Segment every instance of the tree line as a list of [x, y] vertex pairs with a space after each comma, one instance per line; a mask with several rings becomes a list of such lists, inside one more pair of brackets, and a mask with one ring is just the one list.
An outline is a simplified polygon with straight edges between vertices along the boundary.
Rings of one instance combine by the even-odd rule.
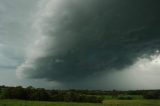
[[81, 92], [77, 92], [76, 90], [48, 90], [41, 88], [34, 88], [30, 86], [26, 88], [20, 87], [22, 86], [14, 87], [3, 87], [5, 86], [1, 87], [0, 94], [2, 99], [13, 99], [30, 100], [44, 101], [48, 101], [65, 102], [80, 102], [97, 103], [102, 103], [102, 102], [104, 98], [102, 96], [92, 95], [88, 95]]
[[105, 96], [108, 95], [113, 96], [111, 97], [123, 100], [133, 100], [132, 95], [139, 95], [143, 96], [144, 99], [160, 99], [160, 90], [139, 90], [125, 91], [111, 90], [113, 91], [97, 90], [77, 90], [73, 89], [67, 90], [48, 90], [41, 88], [35, 88], [31, 86], [24, 88], [20, 86], [16, 87], [12, 87], [0, 86], [0, 98], [5, 99], [13, 99], [30, 100], [47, 101], [72, 102], [80, 102], [97, 103], [102, 103], [102, 100], [103, 102]]

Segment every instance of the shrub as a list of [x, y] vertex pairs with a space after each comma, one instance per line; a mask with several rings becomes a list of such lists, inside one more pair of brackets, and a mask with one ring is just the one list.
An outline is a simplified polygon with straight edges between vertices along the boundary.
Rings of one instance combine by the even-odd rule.
[[160, 99], [160, 92], [158, 91], [148, 91], [150, 92], [146, 92], [143, 96], [143, 98], [148, 99]]
[[134, 98], [130, 96], [119, 96], [118, 99], [121, 100], [132, 100]]

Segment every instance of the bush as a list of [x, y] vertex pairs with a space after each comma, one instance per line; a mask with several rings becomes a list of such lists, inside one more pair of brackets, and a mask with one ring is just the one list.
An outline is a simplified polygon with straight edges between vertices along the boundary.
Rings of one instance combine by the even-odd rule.
[[160, 99], [160, 92], [158, 91], [149, 91], [151, 92], [146, 92], [143, 96], [144, 99]]
[[132, 100], [134, 98], [130, 96], [119, 96], [118, 99], [121, 100]]

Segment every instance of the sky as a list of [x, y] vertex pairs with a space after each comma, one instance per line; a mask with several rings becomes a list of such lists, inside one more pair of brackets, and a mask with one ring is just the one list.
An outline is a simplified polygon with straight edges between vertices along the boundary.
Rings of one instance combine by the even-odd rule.
[[160, 27], [159, 0], [100, 0], [102, 1], [96, 0], [0, 0], [0, 77], [0, 85], [15, 86], [21, 85], [25, 87], [28, 86], [40, 87], [50, 89], [97, 89], [110, 90], [114, 89], [123, 90], [156, 89], [160, 89]]

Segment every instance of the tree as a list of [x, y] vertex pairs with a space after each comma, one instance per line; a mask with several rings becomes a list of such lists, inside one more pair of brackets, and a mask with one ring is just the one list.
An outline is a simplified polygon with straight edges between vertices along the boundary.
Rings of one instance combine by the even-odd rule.
[[160, 91], [150, 91], [148, 92], [147, 92], [142, 96], [146, 99], [160, 99]]

